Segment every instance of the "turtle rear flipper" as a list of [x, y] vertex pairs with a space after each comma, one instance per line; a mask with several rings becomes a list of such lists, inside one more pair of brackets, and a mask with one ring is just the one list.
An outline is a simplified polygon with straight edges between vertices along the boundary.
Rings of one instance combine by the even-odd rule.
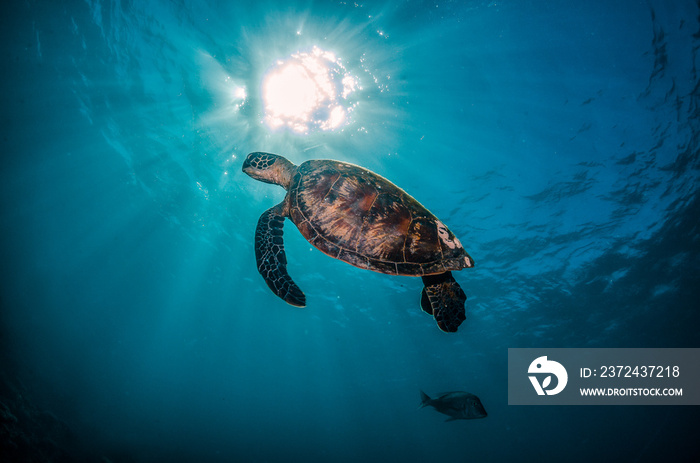
[[283, 226], [285, 217], [282, 213], [283, 208], [281, 204], [264, 212], [258, 222], [255, 235], [255, 251], [258, 270], [271, 290], [278, 296], [290, 304], [299, 307], [305, 307], [305, 295], [293, 281], [286, 270], [287, 263], [283, 241]]
[[433, 315], [440, 329], [446, 332], [455, 332], [461, 323], [466, 319], [465, 310], [465, 302], [467, 298], [464, 292], [449, 272], [442, 273], [444, 274], [424, 276], [422, 278], [425, 285], [421, 297], [421, 307], [425, 312]]

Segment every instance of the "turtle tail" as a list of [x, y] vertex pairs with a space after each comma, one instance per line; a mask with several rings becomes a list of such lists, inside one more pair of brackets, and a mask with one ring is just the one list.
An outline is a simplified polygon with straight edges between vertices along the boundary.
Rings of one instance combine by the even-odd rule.
[[456, 332], [461, 323], [466, 319], [465, 310], [465, 303], [467, 298], [464, 292], [455, 280], [449, 271], [442, 274], [425, 276], [422, 277], [425, 286], [422, 291], [421, 298], [421, 306], [422, 310], [429, 314], [433, 315], [440, 329], [445, 332]]

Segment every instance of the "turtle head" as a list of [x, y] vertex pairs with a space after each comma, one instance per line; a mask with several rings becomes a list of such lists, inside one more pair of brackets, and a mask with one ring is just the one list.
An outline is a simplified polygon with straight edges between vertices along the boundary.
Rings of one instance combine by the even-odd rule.
[[281, 156], [269, 153], [261, 152], [253, 152], [248, 155], [243, 164], [242, 171], [254, 179], [267, 183], [277, 184], [282, 186], [288, 190], [292, 178], [296, 170], [296, 166], [285, 158]]

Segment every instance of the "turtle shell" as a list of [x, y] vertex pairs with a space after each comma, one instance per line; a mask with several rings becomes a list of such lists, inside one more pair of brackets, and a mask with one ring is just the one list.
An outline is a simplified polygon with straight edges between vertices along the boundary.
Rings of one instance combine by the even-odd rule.
[[307, 240], [324, 253], [358, 267], [388, 274], [412, 276], [432, 275], [474, 266], [473, 261], [451, 231], [421, 204], [397, 186], [379, 175], [356, 165], [330, 160], [310, 160], [299, 166], [288, 190], [289, 216]]

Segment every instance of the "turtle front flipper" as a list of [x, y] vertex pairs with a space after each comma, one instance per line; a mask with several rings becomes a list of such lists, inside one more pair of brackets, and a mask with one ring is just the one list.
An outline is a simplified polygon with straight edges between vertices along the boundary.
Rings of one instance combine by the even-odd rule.
[[255, 235], [255, 251], [258, 270], [271, 290], [278, 296], [290, 304], [299, 307], [305, 307], [305, 295], [292, 280], [286, 269], [287, 262], [283, 242], [283, 226], [285, 217], [282, 212], [284, 207], [280, 204], [262, 213], [258, 222]]
[[425, 276], [422, 277], [425, 286], [422, 292], [421, 299], [421, 307], [425, 312], [433, 315], [440, 329], [446, 332], [456, 332], [461, 323], [466, 319], [465, 310], [465, 302], [467, 298], [464, 292], [452, 276], [450, 271], [442, 274]]

